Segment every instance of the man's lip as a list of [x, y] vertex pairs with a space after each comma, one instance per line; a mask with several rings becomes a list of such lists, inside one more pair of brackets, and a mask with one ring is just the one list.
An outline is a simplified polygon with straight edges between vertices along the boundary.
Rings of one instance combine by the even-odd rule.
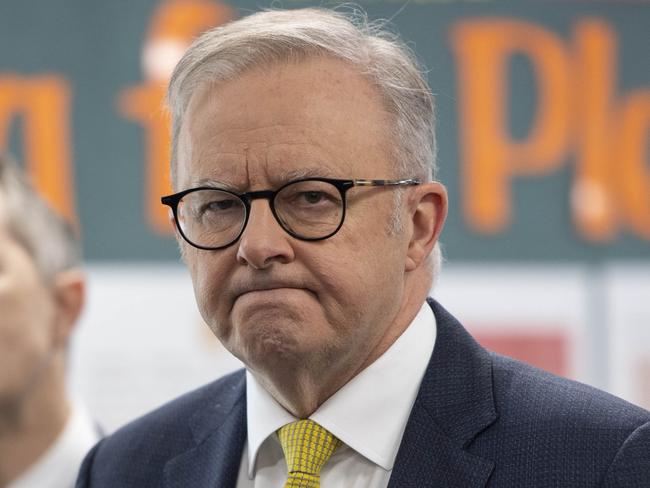
[[271, 291], [285, 289], [293, 289], [304, 290], [304, 288], [301, 288], [293, 286], [277, 286], [275, 287], [254, 288], [245, 291], [240, 294], [240, 296], [243, 295], [250, 293], [267, 291]]
[[287, 284], [275, 284], [273, 285], [267, 285], [259, 286], [248, 288], [241, 290], [236, 294], [235, 299], [237, 299], [245, 295], [256, 292], [260, 292], [278, 290], [286, 289], [301, 290], [313, 294], [315, 293], [311, 290], [302, 286], [298, 286]]

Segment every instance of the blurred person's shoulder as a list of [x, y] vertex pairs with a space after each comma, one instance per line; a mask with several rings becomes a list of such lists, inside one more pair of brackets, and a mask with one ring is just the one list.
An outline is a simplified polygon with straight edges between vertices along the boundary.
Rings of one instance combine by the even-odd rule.
[[242, 369], [185, 394], [125, 425], [101, 441], [89, 452], [82, 466], [77, 486], [91, 486], [90, 479], [83, 479], [92, 477], [92, 485], [103, 486], [102, 481], [107, 482], [106, 486], [162, 486], [165, 463], [198, 445], [227, 421], [242, 428], [241, 437], [245, 438], [245, 373]]

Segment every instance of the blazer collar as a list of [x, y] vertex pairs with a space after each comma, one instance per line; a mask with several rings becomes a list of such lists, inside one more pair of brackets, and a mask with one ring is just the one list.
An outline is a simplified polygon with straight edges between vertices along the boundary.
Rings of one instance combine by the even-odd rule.
[[245, 377], [242, 370], [227, 387], [228, 391], [210, 395], [211, 400], [218, 402], [197, 408], [197, 413], [190, 419], [189, 424], [195, 440], [195, 446], [168, 461], [164, 468], [164, 487], [169, 488], [235, 486], [246, 436], [246, 421]]
[[434, 311], [438, 328], [435, 347], [404, 433], [391, 478], [389, 487], [415, 486], [422, 487], [453, 486], [475, 488], [485, 486], [494, 467], [493, 461], [479, 458], [464, 450], [479, 433], [494, 422], [498, 416], [494, 405], [492, 389], [492, 363], [489, 355], [442, 306], [430, 298], [429, 303]]

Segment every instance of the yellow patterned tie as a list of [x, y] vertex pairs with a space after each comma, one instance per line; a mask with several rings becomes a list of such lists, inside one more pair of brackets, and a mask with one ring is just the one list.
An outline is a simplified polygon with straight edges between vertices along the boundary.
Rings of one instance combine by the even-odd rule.
[[336, 449], [343, 443], [315, 422], [309, 419], [296, 421], [286, 425], [277, 431], [284, 453], [289, 473], [284, 488], [320, 488], [320, 471]]

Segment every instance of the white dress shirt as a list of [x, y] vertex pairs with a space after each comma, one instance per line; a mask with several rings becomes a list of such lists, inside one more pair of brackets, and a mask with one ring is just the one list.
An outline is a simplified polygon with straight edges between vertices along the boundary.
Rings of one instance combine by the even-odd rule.
[[74, 486], [81, 463], [86, 453], [99, 439], [97, 428], [87, 411], [80, 403], [75, 403], [64, 429], [49, 449], [25, 472], [17, 479], [10, 483], [6, 488], [70, 488]]
[[[435, 318], [429, 305], [425, 302], [412, 323], [381, 357], [352, 379], [317, 409], [310, 417], [342, 441], [343, 445], [334, 453], [321, 472], [321, 488], [385, 488], [388, 483], [406, 424], [435, 344], [436, 328]], [[282, 488], [287, 477], [287, 468], [282, 449], [275, 432], [281, 427], [297, 419], [287, 411], [247, 371], [247, 421], [248, 435], [238, 476], [237, 488]]]

